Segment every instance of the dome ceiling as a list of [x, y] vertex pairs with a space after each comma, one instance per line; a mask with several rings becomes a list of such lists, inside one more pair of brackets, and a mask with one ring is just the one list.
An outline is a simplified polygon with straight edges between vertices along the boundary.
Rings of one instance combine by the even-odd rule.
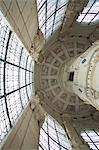
[[[62, 115], [81, 116], [86, 116], [96, 110], [91, 106], [86, 104], [77, 96], [73, 94], [66, 92], [61, 83], [60, 77], [62, 66], [69, 60], [74, 58], [84, 52], [95, 40], [99, 39], [99, 33], [98, 35], [99, 29], [98, 24], [91, 25], [89, 24], [83, 25], [76, 19], [81, 16], [81, 11], [83, 14], [83, 9], [86, 5], [87, 8], [87, 0], [82, 1], [81, 0], [79, 4], [77, 0], [71, 0], [66, 9], [65, 15], [63, 20], [62, 25], [57, 31], [53, 32], [55, 34], [50, 34], [48, 39], [39, 56], [38, 63], [35, 63], [35, 75], [34, 79], [35, 83], [35, 93], [39, 95], [41, 102], [41, 103], [49, 114], [52, 110], [58, 114]], [[44, 34], [43, 31], [40, 25], [40, 21], [39, 8], [38, 10], [38, 14], [39, 26], [46, 40], [45, 31], [47, 26], [45, 21], [44, 28]], [[43, 9], [43, 7], [40, 8]], [[48, 32], [50, 32], [49, 29]], [[44, 5], [45, 7], [45, 2]], [[57, 16], [56, 19], [57, 21]]]
[[69, 39], [65, 41], [67, 42], [57, 41], [50, 46], [49, 48], [45, 48], [45, 50], [40, 54], [39, 63], [35, 65], [36, 72], [35, 76], [36, 86], [36, 92], [39, 96], [41, 100], [41, 103], [52, 109], [59, 114], [63, 115], [64, 114], [68, 114], [74, 116], [79, 116], [79, 114], [83, 116], [83, 115], [87, 114], [87, 115], [94, 110], [90, 105], [84, 104], [84, 102], [77, 96], [73, 94], [71, 94], [65, 91], [65, 89], [61, 86], [60, 75], [60, 71], [62, 67], [62, 65], [72, 58], [75, 57], [83, 52], [87, 44], [87, 48], [89, 46], [89, 42], [85, 39], [81, 38], [73, 38], [69, 38]]

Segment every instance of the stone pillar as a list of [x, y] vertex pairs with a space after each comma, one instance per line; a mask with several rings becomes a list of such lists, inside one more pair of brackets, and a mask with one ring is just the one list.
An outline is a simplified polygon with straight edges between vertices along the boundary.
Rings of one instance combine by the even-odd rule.
[[33, 104], [33, 100], [31, 101], [20, 118], [17, 122], [15, 126], [13, 128], [11, 132], [7, 138], [7, 139], [4, 144], [2, 149], [5, 150], [38, 150], [39, 148], [39, 139], [40, 127], [42, 124], [44, 120], [44, 112], [41, 106], [40, 105], [39, 103], [38, 105], [38, 99], [36, 103], [36, 100], [37, 96], [36, 98], [35, 96], [34, 103], [34, 107]]
[[72, 121], [73, 120], [71, 120], [67, 118], [65, 122], [64, 120], [64, 125], [67, 132], [66, 135], [67, 133], [70, 140], [72, 146], [72, 150], [89, 150], [89, 149], [88, 145], [84, 142], [80, 135], [80, 134], [77, 133], [75, 126]]

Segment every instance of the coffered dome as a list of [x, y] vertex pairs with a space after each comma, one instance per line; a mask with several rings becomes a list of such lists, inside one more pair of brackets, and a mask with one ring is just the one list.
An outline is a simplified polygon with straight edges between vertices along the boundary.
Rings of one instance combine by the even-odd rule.
[[[89, 46], [89, 42], [86, 39], [77, 37], [78, 38], [72, 37], [66, 40], [62, 41], [59, 40], [53, 43], [50, 44], [52, 45], [48, 47], [46, 46], [45, 50], [40, 54], [39, 63], [37, 64], [35, 64], [35, 68], [36, 76], [35, 74], [36, 91], [39, 96], [41, 100], [41, 102], [45, 107], [46, 108], [50, 107], [49, 108], [54, 111], [61, 115], [68, 114], [72, 116], [84, 116], [85, 114], [88, 115], [94, 110], [91, 106], [86, 104], [77, 96], [76, 95], [69, 92], [63, 87], [60, 79], [62, 74], [62, 66], [68, 62], [69, 61], [78, 56], [85, 50], [85, 45]], [[48, 110], [47, 108], [46, 112]], [[69, 88], [68, 86], [67, 89]]]

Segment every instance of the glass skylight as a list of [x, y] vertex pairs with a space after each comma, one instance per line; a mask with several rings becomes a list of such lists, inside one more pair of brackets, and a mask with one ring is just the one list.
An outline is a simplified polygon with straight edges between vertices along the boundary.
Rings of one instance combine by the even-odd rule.
[[94, 23], [99, 21], [99, 0], [89, 0], [89, 1], [87, 5], [84, 9], [80, 15], [77, 20], [79, 23], [85, 23], [89, 25], [92, 23]]
[[55, 119], [48, 115], [47, 115], [45, 119], [45, 121], [42, 128], [41, 127], [40, 134], [40, 139], [39, 146], [39, 150], [71, 150], [71, 147], [68, 139], [66, 134], [65, 133], [63, 129]]
[[26, 106], [31, 97], [33, 80], [32, 81], [33, 71], [33, 64], [32, 59], [27, 51], [19, 40], [16, 36], [10, 29], [6, 24], [3, 19], [2, 14], [0, 17], [0, 142], [2, 142], [2, 141], [9, 131], [12, 128], [20, 114]]
[[86, 141], [84, 142], [87, 142], [90, 147], [91, 150], [99, 150], [99, 132], [98, 132], [94, 130], [85, 130], [81, 132], [81, 134], [82, 138]]
[[62, 22], [64, 15], [64, 14], [66, 10], [67, 5], [69, 0], [37, 0], [37, 7], [38, 13], [39, 27], [44, 35], [44, 36], [46, 39], [53, 34], [53, 32], [59, 28]]

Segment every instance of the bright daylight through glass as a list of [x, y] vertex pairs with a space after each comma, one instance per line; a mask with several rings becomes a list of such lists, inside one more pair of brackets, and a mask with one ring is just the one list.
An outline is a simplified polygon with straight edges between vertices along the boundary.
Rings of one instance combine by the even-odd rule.
[[3, 16], [0, 16], [0, 142], [2, 141], [7, 134], [11, 128], [15, 123], [17, 118], [21, 115], [20, 114], [27, 104], [30, 99], [32, 91], [32, 87], [33, 81], [32, 82], [33, 70], [33, 65], [32, 60], [28, 53], [21, 43], [15, 35], [9, 28], [5, 23], [3, 19]]
[[59, 28], [62, 22], [66, 9], [67, 5], [69, 0], [37, 0], [37, 6], [38, 14], [39, 26], [43, 34], [46, 39], [53, 34], [53, 32]]
[[94, 150], [99, 150], [99, 132], [98, 132], [95, 130], [85, 130], [81, 132], [81, 134], [82, 138], [86, 141], [84, 142], [87, 142], [91, 149]]
[[71, 150], [71, 147], [68, 139], [66, 134], [65, 133], [63, 129], [55, 119], [48, 115], [47, 115], [45, 119], [45, 121], [42, 128], [41, 127], [40, 133], [40, 137], [39, 150]]
[[77, 20], [79, 23], [85, 23], [89, 25], [89, 24], [94, 23], [99, 21], [99, 0], [89, 0], [89, 1], [87, 5], [84, 9], [80, 15]]

